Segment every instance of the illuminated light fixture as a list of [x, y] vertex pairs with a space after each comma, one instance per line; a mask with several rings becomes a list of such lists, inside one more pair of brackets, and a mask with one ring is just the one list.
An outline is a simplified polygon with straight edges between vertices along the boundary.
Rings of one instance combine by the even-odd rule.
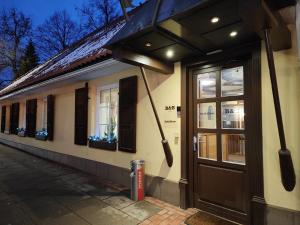
[[211, 19], [211, 23], [214, 23], [212, 24], [218, 23], [220, 19], [218, 18], [220, 17], [214, 17]]
[[152, 45], [152, 43], [148, 42], [144, 45], [147, 47], [151, 47]]
[[235, 37], [239, 34], [238, 33], [237, 31], [233, 31], [230, 33], [230, 37], [234, 38]]
[[166, 53], [167, 58], [172, 58], [174, 55], [174, 51], [172, 50], [168, 50]]

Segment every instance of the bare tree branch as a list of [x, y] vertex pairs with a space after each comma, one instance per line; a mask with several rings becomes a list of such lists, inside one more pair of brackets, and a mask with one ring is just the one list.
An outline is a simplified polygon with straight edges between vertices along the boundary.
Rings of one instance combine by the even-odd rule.
[[39, 51], [41, 55], [41, 58], [45, 60], [58, 53], [70, 45], [81, 37], [81, 32], [77, 23], [72, 20], [66, 11], [57, 11], [48, 19], [41, 25], [37, 27], [35, 34], [35, 41], [37, 44]]
[[18, 73], [18, 69], [22, 52], [22, 48], [26, 39], [30, 36], [31, 32], [31, 19], [25, 16], [22, 12], [18, 12], [14, 7], [9, 10], [3, 10], [0, 14], [0, 53], [1, 51], [0, 62], [1, 64], [5, 64], [10, 67], [11, 67], [14, 73], [15, 77], [16, 77]]
[[106, 26], [113, 20], [120, 15], [119, 5], [119, 1], [117, 0], [89, 0], [88, 3], [84, 4], [79, 7], [76, 7], [76, 8], [78, 12], [81, 17], [81, 22], [84, 29], [86, 33], [93, 31], [99, 28], [100, 27]]

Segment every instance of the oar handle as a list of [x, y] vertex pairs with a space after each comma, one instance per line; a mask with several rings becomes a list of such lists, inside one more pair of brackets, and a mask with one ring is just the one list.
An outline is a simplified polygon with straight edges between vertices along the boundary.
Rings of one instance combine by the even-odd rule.
[[265, 29], [264, 32], [266, 48], [270, 77], [273, 97], [277, 123], [278, 131], [280, 140], [281, 148], [283, 151], [287, 149], [284, 129], [282, 116], [281, 109], [278, 87], [275, 68], [273, 52], [268, 29]]

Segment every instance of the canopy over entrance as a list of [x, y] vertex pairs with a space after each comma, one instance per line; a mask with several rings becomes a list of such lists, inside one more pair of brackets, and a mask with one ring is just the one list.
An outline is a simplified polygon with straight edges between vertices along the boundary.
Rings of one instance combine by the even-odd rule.
[[283, 7], [295, 4], [295, 0], [287, 0], [283, 3], [279, 0], [183, 0], [149, 0], [135, 14], [131, 16], [128, 22], [111, 40], [106, 47], [113, 50], [117, 59], [138, 65], [148, 66], [157, 71], [168, 73], [172, 72], [172, 63], [190, 57], [197, 55], [204, 55], [211, 54], [248, 42], [256, 41], [263, 38], [263, 30], [266, 28], [271, 28], [271, 38], [274, 50], [279, 50], [291, 47], [290, 33], [277, 10]]

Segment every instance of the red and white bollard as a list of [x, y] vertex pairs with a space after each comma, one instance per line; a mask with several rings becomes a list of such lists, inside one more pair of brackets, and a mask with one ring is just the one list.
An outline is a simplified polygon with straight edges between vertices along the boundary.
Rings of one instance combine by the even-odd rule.
[[131, 199], [135, 201], [140, 201], [144, 200], [145, 196], [144, 178], [145, 174], [145, 161], [143, 160], [132, 160], [131, 163], [131, 175], [130, 173], [131, 181]]

